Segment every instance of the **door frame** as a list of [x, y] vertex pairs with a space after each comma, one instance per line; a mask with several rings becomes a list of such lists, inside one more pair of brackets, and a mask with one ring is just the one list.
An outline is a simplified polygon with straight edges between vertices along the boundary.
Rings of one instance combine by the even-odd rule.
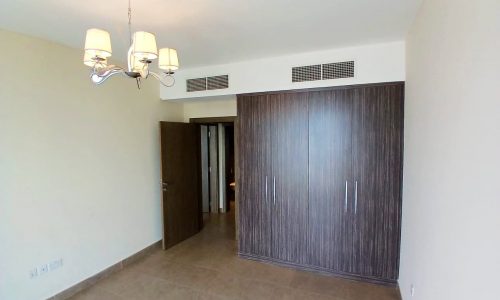
[[[202, 125], [215, 125], [220, 124], [233, 125], [234, 131], [234, 140], [233, 138], [234, 146], [234, 157], [235, 179], [235, 238], [237, 242], [238, 240], [239, 212], [239, 198], [238, 200], [239, 188], [238, 180], [239, 176], [238, 157], [238, 137], [239, 137], [237, 124], [238, 120], [237, 116], [222, 116], [220, 117], [210, 117], [190, 118], [188, 123], [193, 123], [201, 126]], [[201, 163], [198, 170], [201, 175]], [[201, 184], [201, 180], [199, 184]], [[201, 186], [199, 187], [201, 190]], [[201, 151], [201, 149], [198, 150]]]

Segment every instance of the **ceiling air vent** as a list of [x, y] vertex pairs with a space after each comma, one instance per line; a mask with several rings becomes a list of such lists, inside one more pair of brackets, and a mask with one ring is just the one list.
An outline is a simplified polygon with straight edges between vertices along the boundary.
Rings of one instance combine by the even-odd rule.
[[187, 79], [186, 84], [187, 82], [187, 92], [203, 91], [207, 90], [207, 82], [206, 78], [196, 78], [194, 79]]
[[321, 80], [321, 65], [312, 65], [308, 66], [294, 67], [292, 69], [292, 82], [299, 82], [310, 81]]
[[323, 69], [322, 74], [322, 79], [324, 80], [331, 79], [350, 78], [354, 77], [354, 61], [345, 61], [347, 62], [343, 62], [324, 64], [322, 65]]
[[331, 63], [319, 65], [315, 65], [295, 67], [292, 68], [292, 82], [301, 82], [321, 80], [325, 80], [345, 78], [354, 78], [354, 61], [347, 61], [345, 62], [341, 62]]
[[201, 78], [187, 79], [186, 84], [187, 92], [193, 92], [211, 90], [223, 89], [228, 88], [229, 83], [228, 80], [228, 75], [221, 75], [219, 76], [214, 76]]
[[207, 90], [211, 90], [222, 89], [228, 88], [228, 75], [219, 75], [221, 76], [217, 76], [207, 77]]

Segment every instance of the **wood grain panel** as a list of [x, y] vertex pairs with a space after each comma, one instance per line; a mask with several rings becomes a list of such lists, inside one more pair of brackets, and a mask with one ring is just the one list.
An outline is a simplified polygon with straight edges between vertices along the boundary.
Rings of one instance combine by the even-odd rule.
[[[309, 229], [310, 257], [309, 261], [311, 265], [338, 271], [348, 270], [350, 265], [351, 242], [348, 223], [349, 217], [346, 202], [346, 181], [351, 185], [351, 142], [352, 104], [352, 90], [343, 90], [312, 92], [309, 98]], [[347, 198], [351, 198], [353, 193], [348, 193]]]
[[[238, 145], [239, 251], [242, 256], [264, 260], [310, 270], [325, 272], [374, 282], [395, 283], [398, 279], [401, 206], [404, 83], [389, 83], [303, 91], [286, 91], [238, 96]], [[276, 203], [273, 196], [273, 177], [276, 177]]]
[[271, 142], [272, 164], [272, 175], [275, 180], [275, 200], [273, 195], [272, 233], [273, 245], [272, 257], [285, 261], [300, 263], [307, 263], [308, 235], [308, 113], [308, 93], [291, 93], [287, 94], [269, 94], [271, 117]]
[[353, 272], [357, 274], [395, 280], [398, 279], [401, 212], [401, 192], [403, 136], [403, 95], [404, 91], [402, 85], [388, 85], [379, 87], [365, 87], [360, 92], [360, 97], [355, 100], [355, 130], [353, 147], [354, 157], [354, 180], [358, 182], [358, 200], [357, 211], [354, 217], [355, 240], [354, 253], [356, 264]]
[[162, 183], [163, 189], [163, 212], [164, 234], [164, 248], [168, 248], [190, 237], [198, 232], [202, 227], [200, 183], [200, 133], [199, 129], [196, 124], [191, 124], [168, 122], [160, 122], [161, 132]]
[[[270, 257], [271, 253], [271, 213], [270, 194], [271, 190], [270, 171], [271, 162], [270, 145], [270, 110], [268, 98], [266, 95], [253, 97], [238, 97], [237, 107], [238, 113], [237, 131], [240, 133], [237, 140], [238, 158], [238, 196], [239, 205], [239, 252]], [[266, 177], [267, 179], [267, 190], [266, 187]]]

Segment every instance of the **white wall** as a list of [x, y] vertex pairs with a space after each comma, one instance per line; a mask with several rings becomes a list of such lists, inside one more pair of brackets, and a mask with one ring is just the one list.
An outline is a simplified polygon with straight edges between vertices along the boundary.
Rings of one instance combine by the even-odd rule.
[[236, 96], [232, 95], [228, 96], [209, 98], [200, 98], [195, 101], [184, 102], [183, 108], [184, 116], [184, 121], [188, 123], [190, 118], [216, 117], [229, 116], [236, 116], [237, 114]]
[[[188, 69], [180, 69], [176, 74], [176, 84], [171, 88], [161, 87], [161, 98], [168, 100], [212, 96], [232, 95], [243, 93], [333, 86], [380, 82], [405, 81], [405, 42], [394, 42], [389, 43], [304, 53], [293, 55], [268, 58], [222, 65], [217, 65]], [[291, 78], [291, 67], [335, 62], [348, 60], [355, 60], [355, 78], [292, 83]], [[199, 92], [186, 92], [186, 79], [229, 74], [229, 88], [225, 89]]]
[[[402, 248], [401, 256], [400, 285], [404, 299], [437, 300], [499, 299], [498, 287], [500, 260], [500, 94], [500, 2], [496, 0], [426, 0], [407, 38], [407, 75], [405, 121], [405, 149]], [[410, 297], [410, 285], [415, 284], [415, 295]]]
[[[88, 70], [82, 63], [82, 51], [25, 36], [0, 30], [0, 55], [2, 59], [0, 77], [0, 300], [17, 300], [44, 299], [55, 294], [161, 239], [160, 178], [158, 120], [183, 120], [181, 105], [159, 100], [158, 83], [150, 79], [139, 92], [135, 86], [135, 82], [122, 77], [113, 78], [101, 86], [93, 86], [88, 77]], [[63, 257], [64, 267], [34, 279], [29, 278], [30, 269]]]

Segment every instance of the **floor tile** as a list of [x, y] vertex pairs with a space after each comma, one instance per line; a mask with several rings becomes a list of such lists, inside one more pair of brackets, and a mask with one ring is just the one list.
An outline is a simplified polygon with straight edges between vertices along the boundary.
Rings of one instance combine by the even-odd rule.
[[205, 300], [255, 299], [320, 300], [399, 300], [399, 291], [395, 288], [354, 281], [312, 272], [308, 272], [240, 258], [236, 254], [234, 213], [205, 216], [206, 223], [204, 229], [197, 235], [165, 251], [159, 250], [127, 266], [122, 270], [102, 280], [92, 287], [76, 295], [71, 299], [80, 300], [188, 299]]

